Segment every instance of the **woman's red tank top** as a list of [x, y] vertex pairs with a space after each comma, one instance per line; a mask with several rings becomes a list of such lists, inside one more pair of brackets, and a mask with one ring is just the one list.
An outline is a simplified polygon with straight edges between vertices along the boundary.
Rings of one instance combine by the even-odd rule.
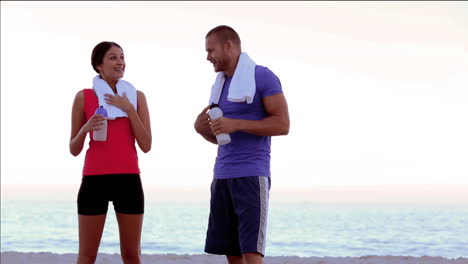
[[[132, 131], [129, 119], [125, 117], [121, 117], [114, 120], [107, 120], [108, 125], [107, 132], [107, 141], [94, 141], [92, 136], [93, 132], [89, 133], [90, 138], [89, 147], [86, 153], [83, 171], [83, 175], [123, 174], [131, 173], [132, 174], [139, 174], [138, 157], [135, 145], [135, 137]], [[94, 115], [98, 105], [98, 98], [92, 89], [84, 89], [84, 109], [86, 122]]]

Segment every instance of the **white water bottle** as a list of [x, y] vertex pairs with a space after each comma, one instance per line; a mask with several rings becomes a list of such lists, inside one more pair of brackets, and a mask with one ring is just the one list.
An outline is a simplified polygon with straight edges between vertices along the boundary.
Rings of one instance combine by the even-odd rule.
[[[223, 116], [223, 112], [222, 111], [217, 104], [212, 104], [210, 107], [210, 112], [209, 110], [208, 114], [212, 120], [214, 120], [218, 118]], [[219, 145], [223, 145], [227, 144], [231, 142], [231, 139], [229, 134], [224, 133], [222, 134], [218, 134], [216, 137], [218, 144]]]
[[[107, 137], [107, 119], [103, 121], [104, 123], [102, 127], [98, 130], [94, 130], [93, 133], [93, 139], [96, 141], [106, 141]], [[102, 106], [101, 105], [98, 109], [97, 107], [95, 114], [100, 114], [107, 118], [107, 113], [106, 109]]]

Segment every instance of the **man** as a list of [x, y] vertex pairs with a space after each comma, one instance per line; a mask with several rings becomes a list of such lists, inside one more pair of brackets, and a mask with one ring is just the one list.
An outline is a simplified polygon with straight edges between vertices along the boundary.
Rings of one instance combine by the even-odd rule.
[[212, 143], [217, 144], [216, 135], [226, 133], [230, 135], [232, 141], [228, 144], [218, 146], [218, 153], [214, 170], [214, 177], [211, 188], [210, 214], [205, 248], [205, 252], [213, 254], [226, 255], [230, 264], [251, 264], [262, 263], [262, 258], [265, 254], [266, 232], [269, 190], [271, 185], [270, 176], [270, 154], [271, 136], [289, 134], [289, 117], [287, 103], [282, 91], [281, 83], [274, 73], [267, 68], [259, 65], [254, 66], [255, 93], [251, 102], [233, 102], [228, 99], [230, 84], [242, 53], [240, 39], [237, 33], [230, 27], [222, 25], [214, 28], [207, 33], [205, 40], [205, 46], [207, 54], [207, 60], [213, 64], [215, 72], [222, 72], [225, 78], [219, 99], [217, 103], [224, 113], [223, 117], [211, 120], [207, 113], [209, 106], [204, 109], [198, 116], [194, 125], [195, 129], [203, 138]]

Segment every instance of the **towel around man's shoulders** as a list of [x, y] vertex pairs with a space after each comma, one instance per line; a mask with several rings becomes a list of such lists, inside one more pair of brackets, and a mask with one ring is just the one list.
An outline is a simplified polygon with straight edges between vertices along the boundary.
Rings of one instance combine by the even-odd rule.
[[[248, 104], [252, 103], [256, 91], [255, 72], [256, 63], [245, 53], [241, 53], [233, 76], [229, 87], [227, 100], [233, 102], [245, 102]], [[209, 104], [217, 104], [219, 100], [222, 90], [224, 84], [225, 78], [224, 72], [219, 72], [216, 77], [215, 81], [212, 87], [211, 92]]]

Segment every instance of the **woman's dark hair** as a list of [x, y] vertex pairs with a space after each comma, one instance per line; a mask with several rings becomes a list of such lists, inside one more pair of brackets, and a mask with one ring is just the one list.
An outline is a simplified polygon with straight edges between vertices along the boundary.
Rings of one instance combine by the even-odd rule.
[[115, 46], [121, 49], [123, 49], [117, 43], [113, 42], [104, 41], [96, 45], [92, 51], [91, 62], [93, 68], [99, 75], [100, 73], [97, 68], [98, 65], [102, 64], [104, 56], [109, 49]]

